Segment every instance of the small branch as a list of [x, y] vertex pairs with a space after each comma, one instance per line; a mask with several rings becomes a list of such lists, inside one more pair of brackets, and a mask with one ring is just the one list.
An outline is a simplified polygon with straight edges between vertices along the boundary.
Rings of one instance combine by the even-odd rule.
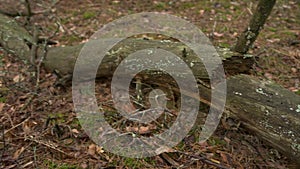
[[38, 30], [37, 26], [34, 25], [33, 28], [33, 43], [31, 47], [31, 52], [30, 61], [32, 65], [35, 65], [37, 54], [37, 48], [38, 36], [39, 32], [38, 34]]
[[[3, 159], [3, 158], [5, 151], [6, 147], [6, 143], [4, 131], [5, 130], [3, 125], [2, 124], [0, 128], [2, 137], [3, 147], [1, 153], [0, 158]], [[0, 161], [2, 164], [2, 161], [1, 159]]]
[[57, 148], [59, 146], [57, 145], [53, 142], [49, 141], [39, 140], [33, 137], [29, 138], [31, 137], [27, 138], [29, 140], [37, 143], [41, 145], [45, 146], [49, 148], [57, 151], [69, 157], [73, 157], [72, 155], [65, 152]]
[[216, 167], [220, 169], [229, 169], [226, 167], [221, 165], [214, 162], [210, 160], [204, 156], [200, 154], [201, 155], [194, 155], [186, 153], [186, 152], [176, 150], [174, 151], [188, 156], [196, 159], [201, 161], [206, 164]]
[[59, 24], [57, 24], [57, 28], [56, 30], [51, 36], [44, 40], [43, 45], [43, 53], [39, 59], [37, 66], [36, 65], [37, 75], [36, 88], [38, 88], [40, 80], [40, 69], [43, 62], [47, 55], [47, 47], [48, 41], [55, 36], [56, 36], [56, 35], [59, 31]]
[[28, 23], [30, 23], [30, 19], [32, 15], [31, 5], [30, 4], [29, 0], [25, 0], [25, 4], [27, 9], [28, 14], [26, 18], [27, 18]]
[[4, 131], [4, 135], [14, 129], [18, 127], [26, 122], [31, 118], [29, 117], [20, 123], [7, 130]]
[[178, 168], [180, 165], [173, 159], [167, 154], [166, 153], [162, 153], [161, 156], [161, 157], [174, 167]]
[[10, 12], [2, 10], [0, 10], [0, 13], [7, 16], [12, 17], [23, 16], [27, 16], [28, 14], [27, 13], [18, 11], [19, 12]]
[[31, 6], [29, 2], [29, 0], [25, 0], [28, 14], [29, 17], [33, 16], [32, 15]]

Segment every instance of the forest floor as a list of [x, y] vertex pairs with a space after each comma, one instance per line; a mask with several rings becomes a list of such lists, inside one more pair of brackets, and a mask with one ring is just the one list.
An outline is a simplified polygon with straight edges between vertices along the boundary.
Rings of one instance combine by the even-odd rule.
[[[257, 138], [254, 133], [249, 133], [242, 125], [233, 127], [226, 121], [222, 121], [212, 137], [200, 145], [196, 140], [196, 131], [192, 132], [174, 148], [177, 152], [164, 153], [156, 156], [138, 159], [122, 157], [108, 152], [93, 142], [81, 127], [73, 107], [71, 85], [56, 85], [58, 78], [54, 73], [41, 69], [40, 82], [37, 87], [35, 73], [28, 64], [7, 53], [0, 48], [0, 124], [0, 168], [58, 168], [62, 169], [71, 168], [207, 168], [216, 168], [220, 167], [229, 168], [293, 168], [293, 162]], [[41, 27], [41, 37], [48, 37], [53, 35], [57, 29], [58, 33], [50, 40], [57, 42], [56, 46], [80, 44], [87, 41], [91, 35], [104, 25], [120, 17], [135, 13], [149, 11], [163, 12], [181, 17], [199, 27], [210, 39], [215, 46], [230, 47], [234, 45], [237, 38], [244, 29], [252, 15], [257, 2], [253, 0], [236, 1], [226, 0], [219, 1], [173, 0], [152, 1], [148, 0], [140, 1], [131, 0], [97, 1], [90, 0], [74, 1], [58, 1], [54, 4], [52, 0], [39, 1], [31, 0], [32, 11], [38, 13], [31, 17], [29, 23], [26, 16], [20, 16], [15, 19], [29, 29], [32, 23]], [[278, 0], [267, 22], [249, 53], [259, 58], [253, 68], [251, 75], [263, 79], [272, 80], [295, 93], [300, 94], [300, 1], [290, 1]], [[108, 110], [112, 105], [110, 91], [110, 78], [97, 80], [97, 98]], [[12, 0], [0, 0], [0, 10], [14, 12], [27, 11], [23, 1]]]

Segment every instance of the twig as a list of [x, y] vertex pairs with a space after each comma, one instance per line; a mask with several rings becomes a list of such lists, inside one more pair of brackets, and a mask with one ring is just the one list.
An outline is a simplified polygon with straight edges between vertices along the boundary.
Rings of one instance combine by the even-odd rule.
[[[4, 127], [2, 124], [0, 129], [1, 129], [2, 138], [3, 142], [3, 148], [1, 152], [1, 157], [0, 155], [1, 159], [4, 159], [3, 158], [3, 157], [6, 147], [5, 136], [4, 131]], [[2, 164], [2, 160], [1, 160], [0, 161]], [[0, 165], [0, 167], [1, 166], [3, 165]]]
[[37, 143], [45, 146], [49, 148], [57, 151], [61, 153], [70, 157], [74, 157], [72, 155], [65, 152], [57, 148], [55, 148], [59, 146], [54, 144], [56, 143], [50, 142], [51, 141], [46, 142], [42, 140], [38, 140], [34, 138], [26, 138], [29, 140], [33, 141]]
[[37, 165], [36, 150], [36, 146], [34, 146], [33, 149], [34, 157], [34, 161], [33, 161], [35, 168], [38, 168]]
[[38, 37], [38, 33], [39, 35], [37, 27], [34, 25], [33, 28], [33, 43], [31, 47], [31, 52], [30, 61], [32, 65], [36, 65], [35, 64], [37, 53], [37, 49]]
[[4, 130], [4, 135], [14, 129], [28, 121], [30, 118], [29, 116], [28, 118], [23, 121], [20, 123], [5, 131]]
[[230, 169], [222, 165], [216, 163], [211, 160], [210, 160], [204, 156], [202, 155], [195, 155], [189, 154], [185, 152], [177, 150], [174, 150], [174, 152], [176, 152], [186, 155], [190, 157], [195, 158], [209, 165], [211, 165], [220, 169]]
[[37, 72], [36, 85], [36, 89], [38, 88], [40, 80], [40, 71], [41, 65], [47, 54], [47, 44], [49, 40], [55, 36], [56, 36], [56, 35], [59, 31], [59, 26], [60, 28], [59, 24], [57, 24], [57, 28], [55, 32], [50, 36], [46, 39], [45, 40], [43, 44], [43, 53], [41, 57], [39, 59], [38, 63], [36, 67]]
[[13, 120], [12, 120], [10, 115], [7, 113], [4, 114], [7, 116], [11, 126], [15, 125], [13, 124]]
[[30, 19], [32, 15], [31, 5], [30, 4], [29, 0], [25, 0], [25, 3], [27, 4], [25, 4], [27, 8], [28, 15], [26, 16], [28, 24], [29, 22], [30, 24]]
[[22, 165], [22, 168], [26, 168], [27, 167], [33, 163], [33, 161], [29, 161], [31, 162], [27, 162], [26, 164]]
[[173, 159], [167, 154], [166, 153], [162, 153], [161, 156], [163, 159], [164, 159], [173, 166], [175, 167], [179, 167], [180, 165]]

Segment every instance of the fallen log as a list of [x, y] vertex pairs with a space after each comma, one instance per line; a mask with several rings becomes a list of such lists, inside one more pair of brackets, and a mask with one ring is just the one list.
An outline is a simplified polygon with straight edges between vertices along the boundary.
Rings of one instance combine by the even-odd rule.
[[[232, 118], [241, 122], [241, 125], [254, 135], [256, 135], [263, 141], [283, 154], [295, 164], [300, 165], [300, 96], [282, 87], [271, 81], [261, 80], [258, 79], [249, 75], [237, 75], [227, 78], [227, 90], [225, 110], [223, 114], [227, 117]], [[176, 87], [172, 88], [174, 93], [180, 93], [196, 99], [199, 99], [199, 101], [208, 105], [211, 99], [211, 89], [210, 89], [201, 85], [198, 86], [200, 93], [200, 98], [190, 93], [186, 93], [185, 91], [179, 91]], [[170, 83], [171, 80], [166, 78], [155, 78], [156, 83], [150, 80], [145, 80], [146, 84], [162, 84], [159, 86]], [[203, 123], [203, 119], [198, 119], [196, 125], [197, 129], [202, 127]], [[198, 118], [204, 118], [202, 116]]]
[[261, 139], [276, 149], [297, 164], [300, 165], [300, 96], [295, 94], [271, 81], [261, 81], [256, 78], [245, 75], [238, 75], [229, 78], [227, 81], [227, 100], [225, 113], [232, 117], [239, 119], [246, 128]]
[[[132, 53], [141, 49], [156, 48], [164, 49], [177, 55], [189, 65], [194, 64], [191, 68], [197, 78], [208, 79], [208, 76], [205, 70], [206, 70], [202, 62], [189, 47], [178, 41], [162, 40], [148, 40], [136, 38], [129, 38], [122, 41], [116, 45], [107, 53], [98, 70], [97, 77], [104, 77], [112, 74], [114, 69], [119, 65], [123, 58]], [[0, 15], [0, 43], [3, 48], [22, 59], [30, 60], [30, 52], [32, 44], [36, 43], [28, 32], [17, 24], [13, 19], [1, 14]], [[51, 72], [55, 71], [57, 73], [62, 76], [68, 75], [72, 74], [77, 57], [84, 44], [80, 44], [75, 46], [57, 47], [51, 47], [47, 48], [47, 52], [43, 62], [44, 67]], [[249, 72], [254, 62], [254, 58], [248, 55], [243, 55], [233, 52], [226, 48], [216, 48], [223, 62], [226, 74], [230, 75]], [[43, 55], [43, 49], [40, 47], [36, 57], [38, 58]]]

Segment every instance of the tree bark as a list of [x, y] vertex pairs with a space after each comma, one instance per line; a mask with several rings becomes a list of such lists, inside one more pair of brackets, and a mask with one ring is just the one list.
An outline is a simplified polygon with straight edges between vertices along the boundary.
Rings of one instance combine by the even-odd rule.
[[276, 0], [260, 0], [257, 6], [256, 10], [253, 15], [251, 19], [249, 24], [242, 34], [240, 35], [236, 44], [233, 50], [240, 53], [244, 54], [248, 52], [249, 49], [252, 45], [256, 39], [261, 29], [263, 28], [264, 24], [266, 21], [271, 12], [273, 7], [275, 4]]
[[246, 128], [265, 142], [273, 147], [290, 159], [300, 167], [300, 96], [295, 94], [284, 88], [269, 81], [262, 81], [246, 75], [238, 75], [228, 78], [227, 83], [228, 87], [227, 92], [226, 112], [230, 116], [239, 119]]

